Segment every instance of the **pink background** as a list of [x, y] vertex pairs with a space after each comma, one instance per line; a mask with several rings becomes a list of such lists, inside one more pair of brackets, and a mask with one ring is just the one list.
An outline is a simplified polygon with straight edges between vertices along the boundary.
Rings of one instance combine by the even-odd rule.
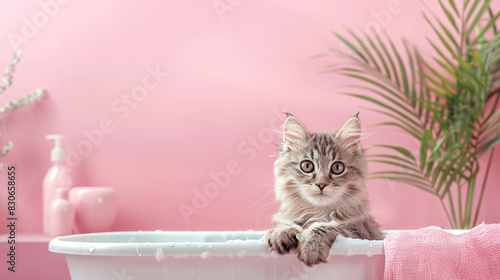
[[[82, 158], [72, 161], [74, 183], [78, 186], [106, 185], [115, 187], [119, 196], [120, 210], [112, 230], [264, 230], [277, 204], [273, 204], [273, 156], [281, 138], [270, 134], [284, 119], [283, 110], [299, 117], [312, 130], [336, 130], [351, 116], [359, 111], [367, 136], [363, 143], [370, 153], [379, 152], [373, 145], [407, 142], [409, 148], [414, 150], [418, 146], [404, 134], [389, 128], [373, 128], [384, 118], [363, 108], [367, 105], [356, 99], [338, 94], [348, 81], [335, 74], [318, 74], [326, 65], [336, 62], [331, 58], [311, 59], [315, 55], [323, 52], [329, 47], [340, 48], [340, 44], [329, 31], [333, 29], [345, 34], [343, 26], [359, 26], [363, 31], [383, 27], [395, 40], [403, 36], [418, 46], [426, 56], [433, 54], [424, 37], [432, 33], [420, 14], [424, 6], [418, 1], [284, 1], [239, 1], [235, 0], [205, 1], [118, 1], [44, 0], [40, 1], [0, 1], [0, 66], [7, 66], [15, 48], [23, 49], [23, 58], [15, 73], [14, 85], [1, 98], [2, 103], [24, 95], [39, 87], [47, 88], [48, 96], [40, 102], [1, 117], [2, 143], [12, 139], [16, 148], [2, 161], [18, 168], [18, 232], [41, 232], [42, 180], [50, 165], [49, 155], [52, 144], [44, 139], [46, 134], [60, 133], [66, 136], [63, 147]], [[384, 180], [369, 181], [373, 212], [385, 229], [417, 228], [432, 225], [450, 227], [438, 199], [411, 186]], [[498, 208], [500, 153], [497, 149], [479, 221], [499, 222]], [[202, 205], [194, 199], [217, 182], [211, 174], [226, 172], [229, 164], [232, 172], [225, 188], [212, 188]], [[6, 190], [4, 186], [0, 191], [0, 220], [6, 220]], [[192, 215], [182, 216], [180, 208], [193, 207]], [[228, 10], [217, 10], [213, 3], [223, 3]], [[369, 164], [370, 171], [379, 170], [384, 166]], [[0, 176], [0, 185], [6, 185], [4, 170]], [[433, 1], [427, 1], [430, 8], [439, 9]], [[100, 138], [96, 136], [100, 126], [105, 126]], [[164, 74], [151, 76], [155, 69]], [[91, 143], [86, 134], [96, 138]]]

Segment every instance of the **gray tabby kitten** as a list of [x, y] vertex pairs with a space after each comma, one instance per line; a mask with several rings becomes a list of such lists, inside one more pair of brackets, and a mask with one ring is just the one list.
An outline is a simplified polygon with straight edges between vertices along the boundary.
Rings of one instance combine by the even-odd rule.
[[[273, 218], [276, 225], [266, 233], [266, 240], [273, 251], [283, 254], [296, 247], [299, 259], [309, 266], [327, 261], [330, 248], [339, 234], [345, 237], [374, 240], [384, 238], [368, 207], [368, 194], [366, 188], [367, 165], [360, 139], [361, 133], [361, 124], [357, 114], [349, 119], [337, 133], [322, 132], [311, 133], [297, 117], [287, 113], [287, 118], [283, 126], [283, 142], [279, 149], [279, 153], [274, 165], [276, 199], [282, 203]], [[296, 237], [300, 232], [300, 239]]]

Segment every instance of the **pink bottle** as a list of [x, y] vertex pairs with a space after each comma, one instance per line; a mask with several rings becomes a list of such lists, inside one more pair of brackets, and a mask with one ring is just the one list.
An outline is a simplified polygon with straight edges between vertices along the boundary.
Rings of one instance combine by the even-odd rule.
[[53, 164], [48, 171], [43, 181], [43, 229], [44, 233], [50, 233], [50, 227], [51, 229], [49, 210], [51, 204], [56, 197], [56, 189], [62, 188], [68, 190], [72, 187], [73, 184], [67, 167], [63, 163], [65, 160], [65, 153], [61, 146], [61, 142], [64, 137], [61, 135], [47, 135], [46, 140], [55, 140], [55, 147], [52, 149], [50, 159]]
[[58, 188], [56, 191], [56, 198], [50, 205], [49, 212], [49, 234], [55, 236], [67, 235], [71, 234], [74, 226], [75, 216], [75, 209], [72, 203], [68, 199], [68, 189]]

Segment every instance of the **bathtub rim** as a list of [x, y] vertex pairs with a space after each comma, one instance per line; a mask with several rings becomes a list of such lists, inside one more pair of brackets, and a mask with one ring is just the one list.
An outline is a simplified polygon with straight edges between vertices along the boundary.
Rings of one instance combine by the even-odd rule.
[[[197, 257], [220, 256], [238, 257], [247, 256], [276, 257], [276, 252], [270, 252], [268, 247], [261, 238], [265, 235], [265, 231], [253, 231], [248, 231], [123, 231], [79, 234], [55, 237], [49, 243], [48, 249], [52, 252], [71, 255], [112, 256], [146, 256], [155, 257], [155, 253], [162, 257]], [[364, 255], [368, 256], [383, 255], [383, 240], [363, 240], [340, 237], [330, 250], [330, 255]], [[137, 236], [145, 238], [153, 234], [157, 235], [161, 234], [165, 237], [183, 236], [221, 236], [229, 239], [225, 241], [194, 241], [176, 242], [172, 247], [171, 241], [155, 242], [110, 242], [86, 241], [89, 237], [110, 239], [114, 236], [120, 235], [128, 237]], [[245, 240], [237, 237], [250, 236], [251, 238]], [[290, 255], [296, 255], [296, 251], [292, 251]]]
[[[251, 230], [243, 231], [157, 231], [123, 231], [77, 234], [55, 237], [49, 243], [48, 248], [50, 252], [74, 255], [109, 256], [153, 256], [161, 249], [161, 257], [190, 257], [227, 256], [232, 257], [251, 256], [274, 257], [278, 255], [274, 252], [270, 252], [262, 238], [266, 231], [255, 231]], [[346, 238], [339, 236], [330, 250], [330, 255], [343, 255], [347, 256], [358, 255], [372, 256], [377, 255], [384, 255], [383, 240], [365, 240]], [[175, 242], [175, 246], [168, 244], [175, 241], [149, 242], [95, 242], [83, 241], [88, 237], [96, 238], [108, 236], [108, 238], [117, 235], [125, 235], [146, 237], [150, 235], [163, 235], [167, 237], [192, 236], [202, 237], [217, 236], [227, 239], [224, 241], [194, 241]], [[444, 231], [457, 235], [469, 231], [465, 230], [448, 229]], [[387, 230], [382, 232], [387, 235], [406, 230]], [[292, 250], [291, 255], [298, 254]]]

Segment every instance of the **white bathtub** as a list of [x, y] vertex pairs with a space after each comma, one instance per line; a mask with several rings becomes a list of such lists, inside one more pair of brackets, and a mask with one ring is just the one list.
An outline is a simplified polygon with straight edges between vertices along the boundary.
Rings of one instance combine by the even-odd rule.
[[227, 279], [250, 280], [267, 279], [382, 279], [384, 270], [383, 241], [358, 240], [339, 237], [331, 248], [328, 263], [308, 267], [298, 260], [296, 254], [279, 256], [269, 252], [262, 238], [265, 232], [261, 231], [221, 232], [204, 232], [141, 231], [137, 232], [117, 232], [71, 235], [54, 238], [49, 244], [49, 251], [66, 254], [66, 258], [72, 280], [136, 280], [169, 279], [213, 279], [222, 280]]

